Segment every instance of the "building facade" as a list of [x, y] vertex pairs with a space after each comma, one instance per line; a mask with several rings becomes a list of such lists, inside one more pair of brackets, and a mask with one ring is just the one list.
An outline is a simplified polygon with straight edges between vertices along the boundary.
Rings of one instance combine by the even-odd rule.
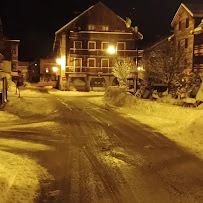
[[203, 70], [203, 64], [202, 51], [201, 47], [203, 43], [202, 40], [202, 34], [195, 34], [194, 29], [200, 24], [203, 17], [203, 4], [184, 4], [182, 3], [176, 13], [171, 24], [174, 29], [174, 39], [178, 48], [183, 47], [185, 50], [186, 56], [187, 54], [186, 60], [188, 60], [189, 68], [190, 68], [194, 71], [198, 71]]
[[143, 38], [142, 34], [131, 27], [131, 22], [129, 19], [126, 21], [117, 15], [102, 3], [100, 2], [86, 10], [55, 33], [54, 51], [57, 53], [58, 62], [60, 65], [60, 89], [70, 89], [70, 84], [74, 83], [74, 80], [79, 79], [84, 83], [86, 91], [89, 91], [91, 86], [102, 85], [102, 84], [106, 87], [113, 84], [115, 78], [112, 73], [112, 69], [114, 62], [117, 57], [132, 57], [137, 59], [142, 56], [142, 51], [135, 50], [136, 40]]
[[40, 59], [40, 81], [43, 82], [56, 81], [59, 74], [60, 68], [60, 66], [56, 63], [56, 59], [54, 58], [52, 59]]

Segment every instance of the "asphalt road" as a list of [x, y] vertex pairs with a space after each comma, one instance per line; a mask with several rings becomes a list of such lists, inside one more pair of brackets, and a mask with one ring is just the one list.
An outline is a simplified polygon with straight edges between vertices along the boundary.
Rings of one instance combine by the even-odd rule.
[[[23, 133], [13, 131], [12, 136], [16, 138], [49, 145], [54, 146], [56, 150], [52, 151], [37, 152], [29, 153], [29, 156], [36, 160], [53, 175], [55, 181], [41, 182], [41, 189], [35, 202], [96, 202], [117, 202], [121, 203], [152, 202], [160, 203], [164, 202], [182, 202], [186, 203], [199, 202], [203, 202], [203, 161], [199, 159], [182, 148], [178, 146], [173, 142], [149, 127], [131, 119], [125, 118], [110, 108], [97, 105], [89, 102], [87, 97], [79, 97], [57, 96], [48, 94], [44, 91], [50, 103], [56, 104], [56, 109], [53, 114], [44, 116], [38, 115], [31, 117], [22, 113], [22, 119], [25, 122], [36, 122], [53, 121], [58, 124], [59, 128], [46, 131], [42, 128], [37, 130], [29, 129]], [[1, 136], [11, 136], [6, 130]]]

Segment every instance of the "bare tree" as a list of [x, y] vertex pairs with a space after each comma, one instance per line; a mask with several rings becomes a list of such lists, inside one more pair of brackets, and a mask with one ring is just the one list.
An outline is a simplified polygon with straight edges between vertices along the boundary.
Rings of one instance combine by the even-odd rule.
[[118, 81], [120, 86], [125, 87], [127, 86], [127, 78], [130, 74], [130, 73], [138, 71], [137, 70], [136, 65], [133, 59], [134, 58], [126, 57], [118, 57], [115, 61], [113, 71], [114, 76], [117, 77]]
[[143, 59], [145, 66], [145, 71], [148, 77], [154, 78], [159, 80], [168, 85], [169, 91], [173, 86], [177, 86], [181, 81], [188, 73], [188, 71], [187, 66], [188, 68], [190, 63], [187, 59], [187, 53], [183, 50], [182, 46], [178, 48], [172, 41], [166, 41], [166, 42], [159, 44], [159, 45], [147, 50], [144, 55], [144, 59]]

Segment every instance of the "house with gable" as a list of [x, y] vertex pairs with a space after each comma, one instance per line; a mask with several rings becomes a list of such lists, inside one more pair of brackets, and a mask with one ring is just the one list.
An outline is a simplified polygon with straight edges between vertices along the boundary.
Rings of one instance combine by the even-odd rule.
[[114, 64], [114, 59], [120, 56], [136, 58], [138, 61], [142, 56], [142, 50], [135, 50], [137, 40], [143, 38], [143, 35], [135, 29], [131, 27], [131, 20], [129, 19], [125, 20], [120, 17], [102, 3], [99, 2], [86, 10], [64, 26], [55, 33], [55, 39], [53, 48], [56, 53], [58, 59], [58, 63], [61, 65], [60, 76], [59, 75], [60, 85], [59, 89], [64, 90], [69, 90], [71, 85], [74, 85], [74, 81], [79, 79], [84, 86], [84, 90], [89, 91], [91, 87], [103, 86], [104, 88], [114, 84], [117, 81], [112, 73], [112, 68]]
[[186, 60], [188, 60], [191, 69], [196, 72], [202, 72], [203, 70], [203, 37], [201, 30], [202, 23], [201, 22], [203, 18], [203, 3], [199, 4], [191, 3], [193, 4], [184, 4], [182, 3], [176, 13], [173, 19], [171, 24], [174, 29], [174, 34], [173, 36], [176, 44], [179, 48], [183, 47], [187, 56]]

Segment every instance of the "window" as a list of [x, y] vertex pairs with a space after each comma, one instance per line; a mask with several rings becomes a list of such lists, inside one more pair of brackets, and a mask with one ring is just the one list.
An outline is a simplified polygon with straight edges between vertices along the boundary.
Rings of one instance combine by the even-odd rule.
[[82, 49], [82, 41], [74, 41], [74, 49]]
[[189, 18], [186, 18], [186, 28], [190, 27], [189, 26]]
[[109, 31], [109, 27], [107, 26], [102, 26], [102, 31]]
[[96, 42], [94, 41], [89, 41], [88, 44], [88, 49], [93, 50], [97, 49], [96, 48]]
[[101, 67], [109, 67], [109, 59], [101, 59]]
[[179, 30], [181, 30], [181, 22], [179, 22]]
[[96, 59], [94, 58], [88, 58], [88, 64], [87, 62], [88, 67], [95, 67], [96, 65]]
[[107, 50], [109, 46], [109, 42], [102, 42], [101, 47], [101, 49], [106, 51]]
[[82, 67], [82, 58], [74, 58], [74, 67]]
[[126, 48], [126, 43], [124, 42], [118, 42], [117, 44], [117, 48], [118, 52], [120, 50], [125, 50]]
[[49, 71], [48, 67], [47, 69], [46, 67], [46, 73], [50, 72]]
[[95, 30], [95, 25], [88, 25], [88, 30]]
[[178, 41], [178, 51], [180, 48], [180, 41]]
[[188, 39], [186, 37], [185, 42], [185, 48], [188, 48]]

